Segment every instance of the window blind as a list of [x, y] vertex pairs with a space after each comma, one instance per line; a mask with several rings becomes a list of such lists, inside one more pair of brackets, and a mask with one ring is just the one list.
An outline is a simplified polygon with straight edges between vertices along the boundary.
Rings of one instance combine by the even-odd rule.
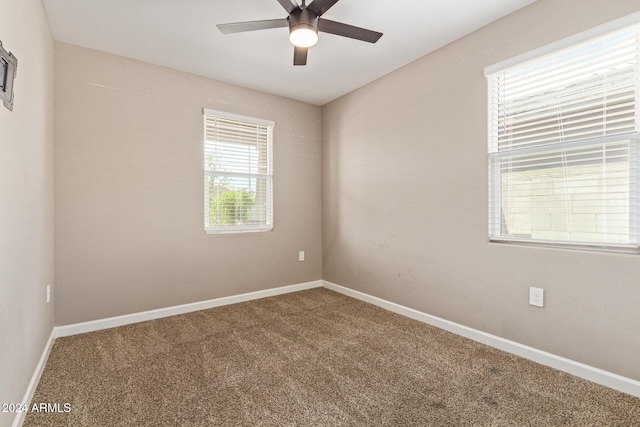
[[495, 241], [510, 241], [618, 250], [637, 250], [638, 191], [637, 180], [638, 156], [638, 95], [640, 91], [640, 25], [636, 24], [523, 63], [488, 73], [489, 103], [489, 238]]
[[205, 140], [204, 145], [205, 197], [205, 231], [211, 233], [257, 231], [271, 230], [273, 214], [272, 199], [272, 140], [273, 122], [211, 110], [204, 109], [204, 126]]

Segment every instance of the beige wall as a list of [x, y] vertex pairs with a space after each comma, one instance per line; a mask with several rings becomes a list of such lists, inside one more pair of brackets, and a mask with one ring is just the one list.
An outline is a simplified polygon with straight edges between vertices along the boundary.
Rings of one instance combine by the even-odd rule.
[[[76, 46], [55, 42], [55, 207], [56, 325], [63, 325], [188, 303], [321, 279], [321, 108], [315, 106]], [[204, 235], [203, 115], [203, 107], [275, 121], [274, 138], [274, 228], [273, 232], [227, 235]], [[298, 262], [298, 250], [306, 250], [306, 261]]]
[[[46, 286], [53, 283], [53, 111], [53, 42], [41, 2], [37, 0], [0, 0], [0, 38], [5, 49], [13, 53], [18, 60], [17, 77], [14, 83], [15, 101], [13, 111], [9, 111], [0, 103], [0, 403], [21, 402], [53, 327], [53, 303], [46, 305]], [[0, 426], [8, 426], [13, 422], [14, 414], [0, 413]]]
[[[640, 380], [640, 335], [640, 260], [637, 256], [488, 244], [487, 236], [487, 100], [484, 67], [640, 9], [638, 0], [541, 0], [323, 107], [323, 279], [521, 343], [635, 379]], [[528, 305], [528, 286], [537, 286], [546, 289], [546, 307], [539, 309]]]

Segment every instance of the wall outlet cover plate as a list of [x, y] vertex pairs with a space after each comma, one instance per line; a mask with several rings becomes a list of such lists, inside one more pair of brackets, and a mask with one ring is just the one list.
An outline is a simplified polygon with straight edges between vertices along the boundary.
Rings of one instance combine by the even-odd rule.
[[542, 307], [544, 306], [544, 290], [540, 288], [532, 287], [530, 287], [529, 300], [529, 304], [533, 306]]

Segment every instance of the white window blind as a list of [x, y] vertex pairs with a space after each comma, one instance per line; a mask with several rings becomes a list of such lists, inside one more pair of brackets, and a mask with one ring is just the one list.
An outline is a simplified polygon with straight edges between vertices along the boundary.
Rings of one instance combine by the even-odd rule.
[[531, 243], [595, 249], [638, 251], [638, 139], [640, 76], [640, 25], [636, 24], [522, 63], [487, 73], [489, 92], [489, 236], [492, 241]]
[[273, 217], [272, 160], [272, 137], [274, 122], [206, 109], [204, 110], [204, 125], [205, 139], [204, 143], [205, 203], [204, 219], [206, 233], [215, 233], [259, 231], [272, 230]]

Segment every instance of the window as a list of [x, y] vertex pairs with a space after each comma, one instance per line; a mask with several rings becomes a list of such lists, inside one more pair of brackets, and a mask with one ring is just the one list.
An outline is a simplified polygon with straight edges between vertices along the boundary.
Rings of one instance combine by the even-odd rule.
[[205, 233], [223, 233], [265, 231], [271, 230], [273, 221], [272, 156], [272, 134], [274, 122], [205, 109], [204, 110], [204, 130], [205, 134], [204, 151], [205, 198], [204, 208]]
[[543, 48], [545, 55], [538, 52], [485, 69], [489, 90], [489, 237], [491, 241], [528, 243], [589, 249], [638, 251], [638, 96], [640, 92], [640, 16], [637, 14], [593, 31], [587, 41], [561, 41], [562, 47]]

